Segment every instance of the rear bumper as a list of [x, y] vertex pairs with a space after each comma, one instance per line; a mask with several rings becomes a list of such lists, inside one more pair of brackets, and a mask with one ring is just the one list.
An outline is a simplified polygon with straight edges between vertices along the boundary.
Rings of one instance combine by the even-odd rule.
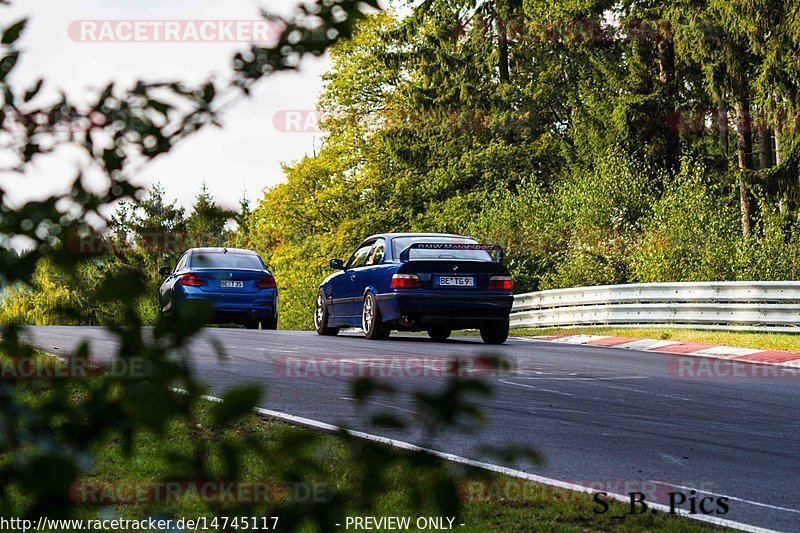
[[244, 323], [255, 320], [266, 320], [274, 318], [274, 310], [263, 308], [241, 309], [224, 309], [214, 308], [210, 323], [220, 324], [233, 323]]
[[277, 309], [277, 295], [260, 295], [256, 297], [237, 297], [233, 299], [224, 299], [217, 297], [210, 297], [196, 294], [186, 295], [182, 298], [183, 302], [204, 301], [211, 304], [212, 310], [210, 323], [222, 324], [227, 323], [244, 323], [255, 320], [267, 320], [275, 317]]
[[381, 295], [377, 296], [383, 321], [409, 321], [421, 326], [434, 325], [463, 326], [479, 325], [487, 321], [508, 320], [513, 302], [513, 295], [485, 291], [468, 293], [461, 291], [457, 292], [449, 291], [400, 292]]

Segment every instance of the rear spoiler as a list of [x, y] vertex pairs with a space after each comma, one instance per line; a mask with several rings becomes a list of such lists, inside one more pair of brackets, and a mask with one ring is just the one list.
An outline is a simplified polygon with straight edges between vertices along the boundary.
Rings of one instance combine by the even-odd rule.
[[492, 251], [497, 252], [497, 262], [502, 264], [503, 260], [503, 250], [499, 245], [487, 244], [471, 244], [449, 243], [427, 243], [421, 242], [412, 244], [400, 252], [399, 257], [400, 262], [405, 263], [409, 261], [409, 257], [411, 249], [438, 250], [465, 250]]

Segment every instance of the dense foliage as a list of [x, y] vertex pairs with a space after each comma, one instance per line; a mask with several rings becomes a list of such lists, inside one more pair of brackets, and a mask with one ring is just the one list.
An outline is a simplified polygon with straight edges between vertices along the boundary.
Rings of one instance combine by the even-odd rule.
[[[61, 266], [45, 258], [40, 260], [29, 283], [16, 283], [6, 291], [2, 304], [2, 321], [8, 323], [48, 325], [112, 325], [124, 323], [126, 305], [113, 301], [101, 306], [96, 305], [111, 283], [123, 283], [126, 278], [143, 280], [147, 288], [133, 299], [137, 313], [146, 324], [154, 324], [158, 317], [156, 294], [163, 279], [158, 273], [159, 266], [174, 266], [185, 249], [194, 246], [223, 246], [231, 239], [230, 222], [238, 215], [219, 206], [203, 183], [188, 214], [173, 201], [167, 203], [164, 188], [156, 182], [143, 199], [136, 201], [120, 201], [104, 232], [86, 233], [69, 240], [64, 244], [73, 253], [92, 257], [90, 261], [83, 261], [71, 268]], [[246, 215], [247, 203], [243, 202], [242, 207]]]
[[316, 154], [285, 167], [286, 181], [268, 190], [253, 211], [250, 225], [236, 237], [261, 252], [276, 274], [283, 290], [283, 328], [310, 328], [312, 298], [330, 257], [347, 255], [362, 238], [379, 231], [452, 231], [504, 245], [518, 292], [575, 285], [653, 281], [761, 279], [800, 279], [798, 104], [800, 76], [800, 7], [794, 3], [760, 0], [642, 1], [424, 0], [405, 16], [374, 15], [360, 25], [354, 38], [336, 43], [319, 108], [323, 115], [324, 145]]

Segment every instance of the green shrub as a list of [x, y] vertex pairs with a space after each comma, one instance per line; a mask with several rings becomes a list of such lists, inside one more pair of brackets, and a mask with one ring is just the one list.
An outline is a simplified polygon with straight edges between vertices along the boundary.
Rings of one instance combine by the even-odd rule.
[[661, 197], [654, 203], [652, 215], [646, 218], [639, 241], [630, 255], [629, 262], [633, 282], [733, 280], [737, 277], [741, 237], [739, 232], [737, 207], [706, 182], [708, 169], [686, 162], [678, 176], [669, 184]]

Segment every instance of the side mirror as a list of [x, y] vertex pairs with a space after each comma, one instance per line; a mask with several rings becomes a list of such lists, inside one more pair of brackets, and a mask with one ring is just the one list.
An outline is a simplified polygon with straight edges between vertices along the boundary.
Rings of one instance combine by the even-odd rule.
[[331, 259], [329, 264], [332, 269], [340, 270], [344, 270], [344, 265], [342, 260], [340, 259]]
[[164, 276], [168, 276], [172, 271], [171, 267], [167, 266], [161, 266], [158, 271], [160, 275]]

